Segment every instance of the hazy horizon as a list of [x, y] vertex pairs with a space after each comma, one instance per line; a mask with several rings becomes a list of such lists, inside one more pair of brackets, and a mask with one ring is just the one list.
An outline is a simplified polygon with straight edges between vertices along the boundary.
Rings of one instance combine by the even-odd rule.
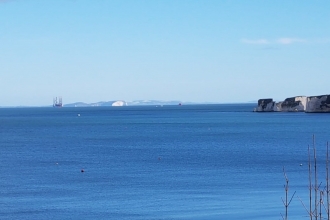
[[[258, 101], [236, 102], [221, 103], [217, 102], [183, 102], [179, 100], [133, 100], [129, 101], [121, 100], [110, 100], [106, 101], [98, 101], [90, 102], [76, 101], [69, 103], [62, 102], [64, 108], [65, 107], [75, 104], [86, 104], [86, 106], [77, 106], [80, 107], [92, 107], [93, 104], [107, 103], [119, 101], [123, 101], [130, 106], [136, 105], [140, 106], [147, 105], [160, 105], [158, 104], [167, 105], [176, 105], [180, 104], [189, 105], [219, 105], [234, 104], [232, 105], [239, 104], [257, 104]], [[53, 103], [48, 104], [44, 105], [19, 105], [7, 106], [9, 105], [1, 106], [0, 104], [0, 108], [9, 108], [14, 107], [12, 108], [20, 107], [24, 108], [25, 107], [53, 107]]]
[[40, 106], [51, 105], [53, 97], [62, 96], [65, 104], [79, 101], [90, 103], [100, 100], [178, 100], [186, 102], [245, 103], [262, 98], [271, 98], [278, 100], [301, 95], [309, 96], [329, 94], [328, 86], [330, 65], [330, 31], [328, 27], [330, 2], [290, 1], [267, 1], [253, 0], [249, 1], [185, 0], [180, 1], [170, 0], [114, 0], [110, 1], [72, 0], [25, 1], [19, 0], [0, 0], [0, 84], [2, 91], [0, 98], [0, 106]]

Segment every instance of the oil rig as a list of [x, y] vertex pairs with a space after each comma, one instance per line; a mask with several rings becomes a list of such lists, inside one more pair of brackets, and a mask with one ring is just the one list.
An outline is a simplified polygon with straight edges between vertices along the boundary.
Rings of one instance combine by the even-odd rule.
[[62, 101], [62, 97], [56, 97], [54, 98], [53, 99], [53, 107], [62, 107], [63, 105]]

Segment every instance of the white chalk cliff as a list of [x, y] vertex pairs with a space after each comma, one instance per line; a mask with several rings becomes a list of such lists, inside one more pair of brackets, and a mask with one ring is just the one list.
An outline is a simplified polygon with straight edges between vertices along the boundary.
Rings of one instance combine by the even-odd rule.
[[258, 101], [258, 105], [256, 109], [255, 110], [255, 111], [260, 112], [270, 112], [274, 111], [275, 102], [271, 98], [269, 99], [259, 99]]
[[304, 96], [299, 96], [287, 98], [284, 101], [275, 103], [272, 98], [264, 99], [259, 99], [258, 102], [258, 106], [253, 111], [260, 112], [304, 112], [311, 113], [316, 112], [314, 113], [321, 112], [330, 112], [330, 95], [322, 95], [318, 96], [312, 96], [308, 97]]
[[127, 105], [126, 102], [122, 101], [114, 101], [116, 102], [112, 103], [112, 106], [126, 106]]
[[293, 112], [302, 112], [306, 110], [306, 103], [307, 97], [305, 96], [298, 96], [294, 97], [286, 98], [284, 101], [276, 103], [274, 111]]
[[321, 95], [319, 96], [311, 96], [307, 98], [307, 103], [306, 112], [312, 113], [313, 112], [330, 112], [330, 95]]

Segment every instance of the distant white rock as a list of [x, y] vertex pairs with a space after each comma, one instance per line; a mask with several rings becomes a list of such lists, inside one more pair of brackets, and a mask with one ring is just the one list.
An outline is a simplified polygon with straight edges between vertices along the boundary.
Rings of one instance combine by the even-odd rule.
[[318, 96], [308, 96], [310, 97], [302, 96], [298, 96], [287, 98], [284, 101], [275, 103], [272, 98], [264, 99], [259, 99], [258, 102], [258, 106], [253, 111], [260, 112], [298, 112], [317, 113], [321, 113], [325, 112], [330, 113], [330, 95], [320, 95]]
[[127, 105], [125, 101], [114, 101], [116, 102], [112, 103], [112, 106], [126, 106]]
[[298, 96], [294, 97], [287, 98], [282, 102], [280, 102], [276, 103], [274, 111], [291, 112], [302, 112], [306, 110], [307, 101], [307, 97], [305, 96]]
[[330, 95], [321, 95], [319, 96], [313, 96], [307, 97], [307, 103], [306, 112], [312, 113], [313, 112], [330, 112]]
[[273, 99], [269, 98], [267, 99], [259, 99], [258, 101], [258, 105], [256, 109], [254, 110], [257, 112], [273, 112], [275, 107], [275, 101], [274, 103]]

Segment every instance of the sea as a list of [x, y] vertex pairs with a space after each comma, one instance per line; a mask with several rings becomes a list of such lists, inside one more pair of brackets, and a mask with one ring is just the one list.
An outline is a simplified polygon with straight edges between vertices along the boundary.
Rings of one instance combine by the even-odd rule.
[[[330, 114], [276, 112], [266, 113], [253, 112], [256, 104], [230, 104], [165, 106], [81, 107], [72, 107], [54, 108], [50, 107], [26, 108], [0, 108], [0, 220], [49, 219], [55, 220], [74, 219], [165, 220], [240, 220], [244, 219], [259, 220], [273, 220], [284, 219], [286, 211], [289, 220], [310, 219], [308, 214], [310, 186], [309, 178], [312, 177], [312, 194], [317, 184], [317, 194], [323, 190], [325, 202], [326, 172], [326, 155], [327, 141], [330, 141]], [[325, 217], [326, 211], [322, 208], [318, 212]], [[316, 167], [314, 163], [314, 149], [316, 149]], [[309, 163], [313, 172], [309, 175]], [[289, 205], [285, 208], [287, 195]], [[316, 178], [314, 172], [317, 167]]]

